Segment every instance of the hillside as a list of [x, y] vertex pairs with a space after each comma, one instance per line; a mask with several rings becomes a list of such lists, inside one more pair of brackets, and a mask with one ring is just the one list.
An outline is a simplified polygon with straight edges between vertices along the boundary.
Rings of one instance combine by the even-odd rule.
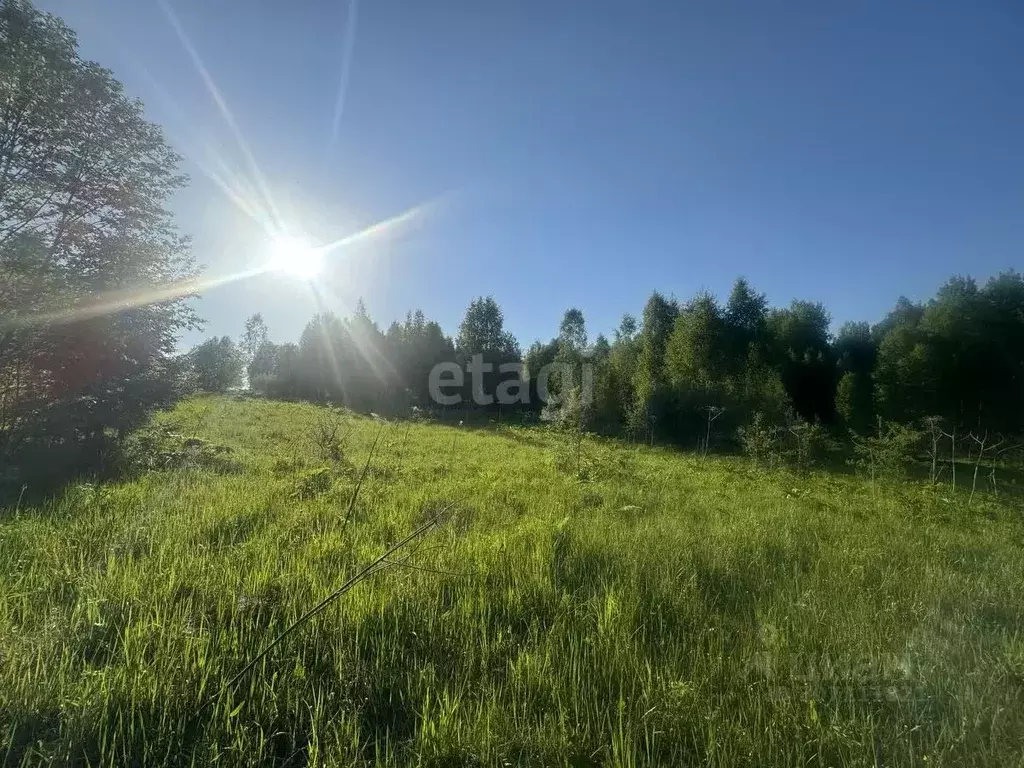
[[[764, 473], [743, 460], [699, 457], [590, 439], [578, 447], [562, 435], [538, 429], [387, 423], [304, 405], [222, 397], [194, 399], [165, 414], [137, 440], [137, 457], [152, 468], [121, 484], [72, 487], [47, 504], [0, 510], [0, 729], [8, 763], [372, 765], [1021, 765], [1024, 758], [1024, 530], [1019, 509], [986, 497], [973, 502], [923, 485], [875, 485], [852, 475]], [[441, 511], [442, 523], [390, 558], [391, 564], [293, 632], [230, 691], [225, 684], [287, 626], [393, 544]], [[339, 429], [320, 452], [314, 431]], [[368, 467], [350, 516], [345, 514], [364, 465]]]

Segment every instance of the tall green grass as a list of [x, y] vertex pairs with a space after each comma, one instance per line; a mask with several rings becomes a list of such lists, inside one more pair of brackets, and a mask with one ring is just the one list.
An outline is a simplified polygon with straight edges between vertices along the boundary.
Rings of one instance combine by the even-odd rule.
[[[203, 397], [160, 417], [175, 432], [227, 447], [218, 461], [151, 472], [119, 485], [73, 487], [44, 505], [1, 512], [0, 541], [0, 751], [8, 764], [173, 765], [722, 765], [1024, 765], [1024, 524], [1021, 511], [992, 498], [972, 503], [923, 485], [873, 486], [847, 475], [762, 473], [738, 460], [706, 459], [588, 439], [578, 458], [557, 434], [540, 430], [391, 424], [345, 415], [345, 460], [323, 460], [308, 436], [318, 409], [305, 405]], [[445, 525], [392, 559], [410, 558], [358, 586], [286, 639], [231, 690], [226, 683], [302, 613], [438, 510], [452, 506]], [[380, 439], [346, 528], [345, 513], [370, 446]]]

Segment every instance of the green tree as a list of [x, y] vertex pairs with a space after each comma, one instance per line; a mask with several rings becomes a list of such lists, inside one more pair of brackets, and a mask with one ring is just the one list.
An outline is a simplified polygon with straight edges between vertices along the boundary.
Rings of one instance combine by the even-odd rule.
[[959, 431], [1001, 431], [1015, 434], [1024, 431], [1024, 407], [1020, 395], [1024, 374], [1024, 280], [1018, 272], [1008, 272], [991, 279], [981, 289], [972, 278], [952, 277], [926, 305], [914, 305], [903, 298], [874, 332], [879, 344], [876, 375], [879, 409], [886, 419], [905, 424], [935, 414]]
[[848, 322], [841, 327], [835, 342], [835, 351], [838, 361], [840, 378], [837, 386], [836, 397], [837, 411], [848, 426], [860, 434], [868, 434], [875, 426], [875, 393], [874, 374], [878, 353], [877, 343], [867, 323]]
[[622, 342], [628, 343], [633, 340], [637, 330], [638, 326], [636, 319], [633, 315], [626, 313], [621, 317], [620, 324], [614, 333], [615, 343]]
[[741, 366], [749, 359], [752, 350], [758, 359], [763, 359], [766, 353], [765, 345], [767, 340], [767, 299], [765, 295], [755, 292], [745, 278], [736, 279], [723, 313], [726, 330], [727, 356]]
[[735, 285], [728, 301], [723, 308], [711, 294], [701, 293], [685, 305], [677, 317], [666, 350], [666, 374], [672, 395], [671, 437], [680, 442], [696, 441], [707, 449], [709, 441], [730, 443], [737, 440], [739, 428], [750, 424], [756, 414], [777, 422], [785, 411], [785, 394], [779, 376], [768, 364], [766, 299], [754, 292], [745, 280], [739, 279]]
[[432, 406], [429, 389], [429, 379], [431, 371], [437, 364], [456, 360], [452, 340], [444, 334], [439, 324], [433, 321], [428, 321], [422, 311], [407, 313], [404, 324], [394, 322], [386, 334], [388, 352], [394, 368], [397, 391], [396, 407], [402, 411], [411, 406], [427, 408]]
[[[467, 375], [463, 395], [463, 402], [467, 407], [474, 403], [478, 397], [494, 396], [502, 382], [517, 377], [517, 373], [501, 373], [500, 367], [507, 364], [518, 363], [522, 360], [520, 347], [514, 336], [504, 328], [504, 315], [494, 297], [478, 297], [471, 302], [461, 323], [455, 343], [458, 362], [462, 365], [470, 363], [475, 355], [480, 355], [484, 364], [490, 366], [491, 370], [480, 377], [480, 392], [473, 392], [473, 378]], [[496, 403], [490, 407], [496, 411], [501, 406]]]
[[558, 399], [553, 411], [554, 418], [560, 425], [580, 432], [588, 428], [592, 410], [592, 380], [585, 383], [583, 377], [585, 361], [591, 373], [593, 365], [589, 359], [590, 355], [587, 349], [587, 335], [584, 315], [577, 307], [566, 311], [560, 324], [556, 346], [557, 350], [554, 361], [559, 367], [559, 372], [549, 386]]
[[643, 311], [642, 326], [637, 339], [638, 349], [633, 376], [634, 401], [629, 416], [630, 431], [635, 435], [653, 440], [664, 427], [668, 410], [668, 387], [664, 376], [665, 353], [669, 337], [679, 310], [675, 301], [671, 301], [655, 291], [649, 298]]
[[[254, 363], [261, 348], [269, 344], [269, 331], [261, 313], [255, 313], [246, 320], [243, 336], [238, 346], [246, 367], [246, 375], [251, 383], [254, 376], [266, 371], [254, 369]], [[266, 367], [265, 361], [262, 367]]]
[[553, 394], [557, 395], [558, 377], [549, 377], [546, 385], [548, 391], [542, 392], [539, 386], [541, 373], [546, 368], [556, 362], [559, 352], [559, 340], [555, 338], [546, 343], [536, 340], [528, 349], [524, 359], [524, 371], [529, 389], [530, 408], [538, 414], [542, 412], [545, 406], [544, 397], [548, 397]]
[[772, 361], [781, 378], [794, 410], [806, 422], [832, 424], [835, 418], [835, 398], [838, 375], [829, 329], [831, 317], [822, 303], [794, 300], [788, 308], [773, 310], [768, 317], [768, 327], [772, 348]]
[[471, 302], [460, 325], [455, 344], [456, 350], [463, 359], [478, 353], [502, 359], [520, 359], [520, 348], [513, 335], [504, 329], [504, 314], [492, 296], [477, 298]]
[[930, 393], [934, 392], [934, 383], [930, 379], [926, 335], [921, 327], [924, 308], [901, 297], [892, 311], [872, 330], [878, 346], [875, 376], [876, 405], [879, 413], [887, 422], [906, 423], [920, 417], [940, 413], [931, 409], [937, 407], [937, 403]]
[[672, 399], [671, 437], [677, 441], [691, 439], [706, 432], [701, 426], [708, 407], [721, 408], [729, 407], [733, 383], [729, 377], [729, 342], [725, 318], [714, 296], [702, 292], [685, 305], [675, 320], [672, 333], [667, 343], [665, 357], [665, 375]]
[[247, 368], [247, 376], [250, 388], [255, 391], [269, 394], [272, 387], [271, 380], [281, 375], [281, 351], [282, 347], [266, 340], [257, 348], [253, 357]]
[[114, 436], [141, 422], [152, 408], [168, 404], [179, 393], [180, 371], [173, 359], [179, 331], [198, 325], [186, 296], [195, 271], [186, 240], [178, 235], [165, 203], [186, 181], [177, 171], [178, 160], [157, 126], [146, 121], [141, 103], [128, 97], [110, 71], [80, 58], [74, 34], [58, 19], [21, 0], [0, 1], [0, 228], [0, 295], [5, 296], [4, 323], [0, 330], [0, 387], [4, 400], [0, 439], [0, 462], [17, 455], [31, 465], [33, 450], [62, 453], [46, 466], [82, 467], [97, 459]]
[[559, 328], [559, 342], [564, 349], [580, 354], [587, 347], [587, 335], [584, 316], [581, 310], [577, 308], [571, 308], [565, 312]]
[[243, 357], [234, 342], [227, 336], [210, 338], [191, 350], [189, 356], [193, 375], [199, 389], [206, 392], [224, 392], [241, 384], [244, 365]]

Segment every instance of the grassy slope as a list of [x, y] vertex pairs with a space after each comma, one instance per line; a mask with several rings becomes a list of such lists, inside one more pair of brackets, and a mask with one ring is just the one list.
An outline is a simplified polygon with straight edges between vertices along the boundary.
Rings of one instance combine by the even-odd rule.
[[[0, 732], [9, 762], [223, 763], [486, 765], [901, 765], [1024, 765], [1024, 530], [1019, 511], [976, 500], [973, 509], [918, 486], [875, 488], [849, 477], [763, 475], [737, 460], [708, 460], [596, 442], [583, 447], [593, 479], [583, 482], [559, 468], [560, 438], [542, 431], [387, 425], [350, 527], [342, 534], [343, 511], [355, 482], [341, 476], [330, 491], [308, 500], [293, 499], [302, 468], [320, 464], [307, 437], [313, 406], [204, 398], [168, 414], [185, 431], [234, 448], [241, 471], [175, 470], [100, 489], [76, 488], [46, 506], [0, 516]], [[393, 569], [358, 587], [284, 643], [231, 695], [221, 696], [197, 719], [195, 711], [287, 624], [437, 507], [458, 501], [455, 522], [432, 534], [411, 562], [435, 570]], [[349, 454], [360, 467], [379, 428], [373, 420], [350, 418]]]

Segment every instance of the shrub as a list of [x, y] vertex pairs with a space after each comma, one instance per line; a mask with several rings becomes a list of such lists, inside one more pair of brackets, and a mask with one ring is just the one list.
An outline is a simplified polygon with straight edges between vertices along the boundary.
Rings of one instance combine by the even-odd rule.
[[293, 498], [299, 500], [308, 500], [321, 495], [330, 490], [333, 485], [334, 477], [330, 468], [322, 467], [301, 473], [297, 479], [292, 494]]
[[785, 450], [785, 459], [788, 464], [798, 469], [808, 469], [826, 463], [831, 452], [836, 449], [836, 445], [829, 435], [826, 429], [819, 424], [807, 422], [797, 418], [789, 427], [787, 433], [788, 438]]
[[761, 413], [757, 411], [750, 425], [738, 429], [739, 438], [745, 454], [762, 466], [773, 467], [783, 464], [799, 469], [808, 469], [825, 463], [837, 446], [825, 428], [819, 424], [806, 422], [798, 417], [791, 418], [790, 423], [784, 427], [773, 423]]
[[769, 467], [776, 467], [781, 461], [780, 440], [781, 428], [772, 423], [760, 412], [755, 412], [751, 423], [747, 426], [738, 428], [738, 434], [744, 453], [759, 465]]
[[869, 475], [873, 481], [877, 478], [903, 479], [907, 476], [908, 470], [916, 456], [922, 440], [922, 433], [912, 427], [879, 419], [877, 436], [863, 437], [852, 434], [855, 456], [851, 461], [852, 465]]
[[178, 424], [157, 424], [139, 430], [126, 439], [119, 457], [120, 469], [127, 473], [184, 469], [209, 469], [223, 474], [241, 471], [241, 464], [232, 458], [233, 450], [230, 446], [214, 444], [197, 437], [187, 437], [177, 432]]
[[310, 437], [317, 449], [318, 454], [321, 459], [338, 463], [344, 461], [345, 455], [345, 445], [348, 437], [344, 430], [345, 425], [342, 415], [329, 409], [318, 414], [311, 428]]

